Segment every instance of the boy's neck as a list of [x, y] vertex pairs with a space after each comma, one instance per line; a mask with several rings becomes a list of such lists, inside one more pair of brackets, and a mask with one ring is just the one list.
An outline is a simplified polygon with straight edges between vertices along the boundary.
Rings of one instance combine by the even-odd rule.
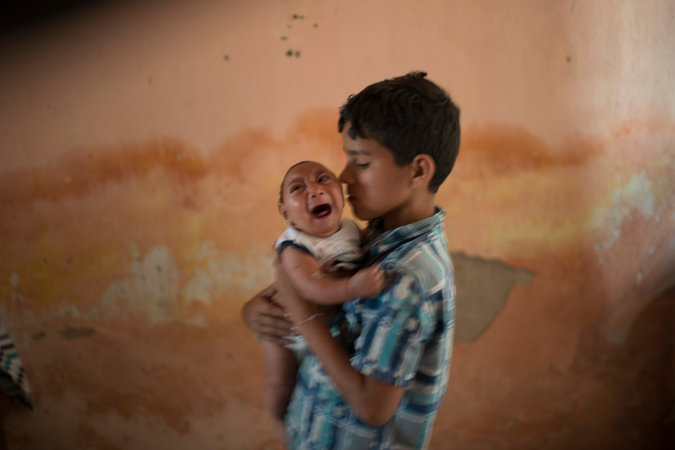
[[414, 223], [432, 216], [435, 214], [435, 195], [430, 192], [424, 194], [426, 195], [413, 196], [398, 207], [382, 216], [382, 221], [383, 231], [389, 231], [399, 227]]

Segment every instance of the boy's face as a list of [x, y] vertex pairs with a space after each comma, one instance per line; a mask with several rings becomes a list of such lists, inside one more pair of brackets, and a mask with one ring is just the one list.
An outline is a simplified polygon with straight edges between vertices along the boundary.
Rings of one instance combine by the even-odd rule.
[[352, 207], [354, 215], [360, 219], [367, 220], [383, 217], [385, 229], [392, 229], [405, 223], [405, 216], [412, 192], [411, 185], [411, 171], [408, 165], [400, 167], [396, 164], [392, 152], [373, 138], [352, 138], [348, 133], [351, 125], [347, 123], [342, 132], [343, 150], [346, 154], [347, 162], [339, 177], [339, 181], [346, 184], [348, 199]]
[[306, 162], [293, 167], [287, 174], [282, 185], [282, 197], [279, 205], [279, 209], [289, 225], [313, 236], [322, 237], [328, 237], [339, 230], [344, 201], [342, 188], [335, 175], [322, 165], [314, 162]]

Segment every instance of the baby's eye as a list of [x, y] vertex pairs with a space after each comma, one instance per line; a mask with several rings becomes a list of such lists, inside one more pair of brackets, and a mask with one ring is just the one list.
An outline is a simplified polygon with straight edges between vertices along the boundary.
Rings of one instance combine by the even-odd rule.
[[298, 184], [294, 184], [289, 187], [289, 192], [292, 193], [302, 188], [302, 185]]
[[360, 169], [364, 169], [368, 167], [369, 167], [370, 163], [368, 162], [366, 163], [356, 163], [356, 167]]
[[320, 183], [324, 183], [330, 180], [330, 176], [326, 174], [325, 174], [318, 176], [318, 182]]

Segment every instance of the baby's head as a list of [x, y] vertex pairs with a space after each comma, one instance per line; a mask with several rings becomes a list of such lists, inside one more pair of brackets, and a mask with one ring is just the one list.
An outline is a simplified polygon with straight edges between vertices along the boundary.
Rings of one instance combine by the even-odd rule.
[[279, 210], [288, 224], [310, 235], [318, 237], [329, 237], [340, 229], [340, 222], [344, 205], [344, 198], [341, 184], [335, 175], [320, 163], [309, 161], [303, 161], [290, 166], [281, 184], [279, 203]]

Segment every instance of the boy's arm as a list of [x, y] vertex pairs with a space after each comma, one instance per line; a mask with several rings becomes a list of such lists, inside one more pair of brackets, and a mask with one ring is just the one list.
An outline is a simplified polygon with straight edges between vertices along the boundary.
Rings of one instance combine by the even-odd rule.
[[[316, 355], [325, 371], [331, 378], [343, 398], [352, 408], [361, 421], [371, 426], [379, 426], [387, 422], [393, 415], [400, 402], [405, 388], [392, 385], [381, 381], [371, 376], [364, 375], [353, 367], [350, 362], [350, 357], [331, 335], [327, 326], [323, 320], [309, 320], [296, 327], [296, 331], [304, 336], [312, 353]], [[320, 312], [320, 308], [316, 305], [302, 300], [294, 289], [289, 276], [277, 263], [278, 291], [279, 301], [286, 307], [294, 323], [300, 323]]]
[[241, 316], [247, 327], [257, 335], [260, 339], [273, 342], [279, 345], [283, 345], [289, 342], [288, 336], [292, 333], [291, 328], [291, 324], [286, 316], [286, 311], [273, 300], [277, 291], [276, 284], [273, 283], [258, 293], [246, 302], [242, 307], [241, 312]]
[[280, 256], [281, 263], [299, 296], [304, 299], [323, 305], [331, 305], [340, 304], [356, 298], [374, 296], [382, 290], [384, 283], [384, 278], [380, 269], [375, 266], [361, 270], [351, 277], [339, 278], [328, 276], [320, 276], [321, 270], [319, 263], [313, 256], [305, 252], [289, 246], [283, 249]]

